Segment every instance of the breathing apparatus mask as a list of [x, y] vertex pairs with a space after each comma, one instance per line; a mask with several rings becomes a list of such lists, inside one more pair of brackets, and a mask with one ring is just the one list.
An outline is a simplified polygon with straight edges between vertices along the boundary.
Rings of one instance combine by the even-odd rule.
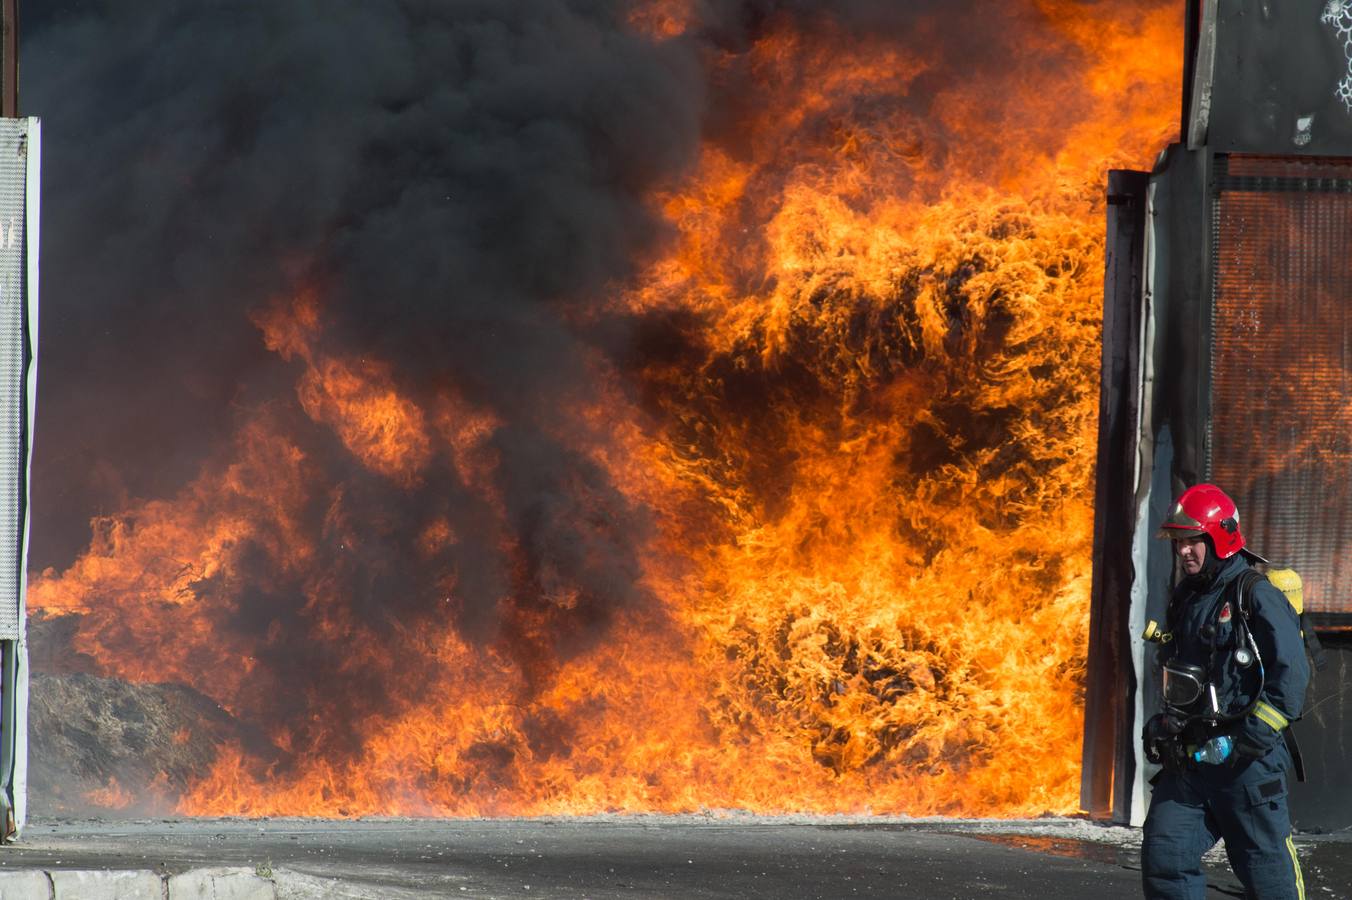
[[1142, 735], [1146, 759], [1173, 771], [1180, 771], [1189, 766], [1195, 750], [1209, 739], [1215, 726], [1228, 718], [1221, 714], [1219, 698], [1215, 684], [1209, 680], [1207, 670], [1201, 665], [1171, 660], [1163, 665], [1161, 687], [1163, 710], [1147, 723]]
[[1180, 712], [1186, 713], [1192, 711], [1195, 704], [1207, 693], [1214, 694], [1214, 688], [1206, 680], [1206, 672], [1202, 666], [1177, 662], [1170, 662], [1163, 667], [1162, 686], [1163, 699], [1167, 706]]

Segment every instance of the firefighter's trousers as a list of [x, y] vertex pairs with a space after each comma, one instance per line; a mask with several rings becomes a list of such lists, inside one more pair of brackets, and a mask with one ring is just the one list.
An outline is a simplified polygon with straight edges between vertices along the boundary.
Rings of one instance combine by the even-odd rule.
[[1204, 900], [1207, 886], [1201, 864], [1202, 855], [1223, 838], [1231, 866], [1253, 900], [1305, 900], [1303, 880], [1291, 834], [1286, 775], [1290, 757], [1281, 741], [1264, 758], [1217, 765], [1200, 765], [1179, 773], [1161, 772], [1156, 781], [1143, 833], [1142, 864], [1144, 893], [1147, 900]]

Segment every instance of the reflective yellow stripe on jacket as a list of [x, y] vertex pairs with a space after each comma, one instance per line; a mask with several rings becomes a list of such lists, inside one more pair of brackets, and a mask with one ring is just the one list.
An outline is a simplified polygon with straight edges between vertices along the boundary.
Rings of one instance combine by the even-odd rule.
[[1280, 732], [1288, 726], [1289, 722], [1285, 716], [1271, 704], [1260, 700], [1256, 705], [1253, 711], [1254, 715], [1274, 730]]

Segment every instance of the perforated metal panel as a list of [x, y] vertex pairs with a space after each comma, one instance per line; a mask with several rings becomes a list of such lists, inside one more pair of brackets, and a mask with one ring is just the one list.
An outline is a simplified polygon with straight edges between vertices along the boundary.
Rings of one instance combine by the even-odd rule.
[[31, 357], [27, 292], [29, 285], [29, 246], [27, 227], [29, 176], [29, 119], [0, 119], [0, 640], [18, 640], [21, 625], [23, 568], [27, 495], [29, 406], [28, 373]]
[[1212, 225], [1212, 408], [1208, 438], [1209, 479], [1233, 494], [1240, 509], [1242, 529], [1259, 553], [1295, 567], [1304, 578], [1307, 607], [1318, 614], [1352, 614], [1352, 159], [1282, 158], [1233, 156], [1217, 158]]

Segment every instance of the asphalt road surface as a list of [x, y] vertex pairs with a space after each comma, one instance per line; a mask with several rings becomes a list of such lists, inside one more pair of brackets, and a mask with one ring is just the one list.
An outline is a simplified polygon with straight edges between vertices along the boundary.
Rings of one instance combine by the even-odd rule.
[[[144, 869], [171, 874], [204, 866], [247, 866], [277, 881], [278, 897], [400, 900], [419, 897], [539, 898], [767, 898], [892, 898], [954, 900], [982, 897], [1114, 900], [1139, 897], [1139, 831], [1067, 819], [1014, 822], [751, 817], [714, 815], [462, 820], [166, 820], [131, 822], [31, 822], [20, 843], [0, 849], [0, 865], [8, 869]], [[1352, 898], [1352, 834], [1299, 838], [1309, 898]], [[1243, 896], [1218, 851], [1209, 857], [1212, 898]]]

